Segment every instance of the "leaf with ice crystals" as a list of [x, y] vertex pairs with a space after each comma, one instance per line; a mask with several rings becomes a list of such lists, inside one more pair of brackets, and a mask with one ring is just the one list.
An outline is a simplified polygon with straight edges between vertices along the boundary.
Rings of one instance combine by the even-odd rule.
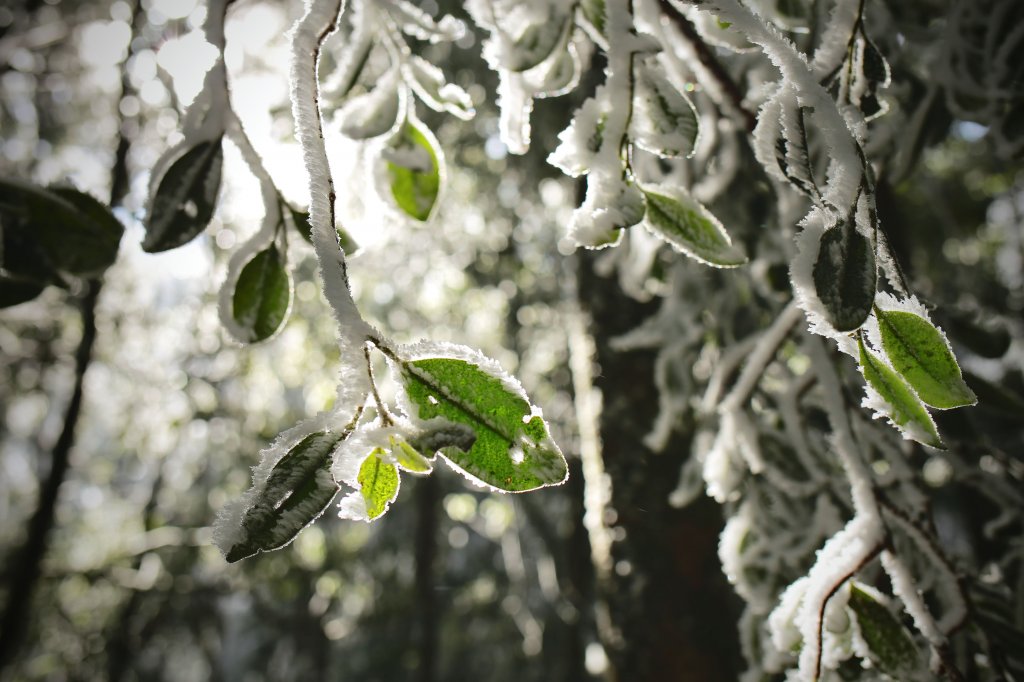
[[545, 421], [530, 404], [517, 381], [500, 370], [492, 361], [466, 349], [455, 347], [445, 347], [454, 357], [419, 357], [401, 362], [399, 366], [405, 391], [418, 418], [427, 420], [439, 417], [472, 430], [475, 436], [471, 446], [451, 445], [442, 449], [441, 453], [448, 462], [475, 482], [505, 492], [522, 492], [562, 483], [567, 475], [567, 464], [561, 452], [550, 436]]
[[602, 172], [589, 175], [587, 194], [583, 204], [574, 211], [569, 228], [569, 235], [578, 245], [593, 249], [599, 249], [616, 245], [621, 239], [623, 230], [638, 223], [643, 219], [645, 212], [644, 196], [636, 185], [623, 179], [618, 175], [610, 177]]
[[470, 95], [460, 86], [447, 82], [441, 69], [421, 57], [412, 55], [404, 66], [406, 78], [416, 94], [423, 102], [436, 111], [446, 111], [463, 120], [471, 119], [475, 113]]
[[877, 309], [876, 313], [883, 348], [894, 368], [913, 388], [923, 402], [933, 407], [947, 409], [976, 404], [977, 398], [964, 381], [960, 369], [944, 335], [925, 318], [907, 311]]
[[904, 674], [918, 667], [919, 657], [917, 647], [906, 629], [872, 589], [854, 582], [850, 584], [849, 607], [856, 616], [861, 637], [867, 645], [871, 657], [882, 671], [890, 675], [895, 679], [901, 679]]
[[701, 262], [716, 267], [736, 267], [746, 263], [747, 259], [732, 241], [725, 229], [715, 216], [705, 207], [680, 187], [658, 186], [645, 186], [642, 191], [646, 200], [646, 216], [643, 223], [646, 228], [684, 254]]
[[390, 14], [403, 32], [413, 37], [433, 43], [454, 41], [459, 39], [465, 34], [466, 28], [464, 22], [446, 14], [439, 20], [435, 20], [428, 14], [413, 4], [404, 0], [388, 0], [386, 4]]
[[399, 85], [398, 69], [392, 69], [379, 81], [373, 89], [350, 99], [338, 112], [341, 133], [352, 139], [361, 140], [381, 136], [393, 130], [398, 123], [404, 103], [404, 91]]
[[878, 415], [886, 417], [905, 437], [929, 446], [941, 449], [943, 445], [937, 431], [934, 423], [923, 404], [901, 377], [894, 371], [878, 356], [867, 348], [862, 339], [858, 338], [858, 342], [860, 369], [867, 383], [867, 395], [863, 402], [864, 406], [874, 410]]
[[871, 241], [855, 227], [853, 216], [824, 231], [821, 237], [812, 273], [815, 293], [824, 307], [828, 321], [837, 331], [844, 332], [855, 330], [864, 323], [871, 311], [875, 296], [877, 279], [877, 269], [874, 249]]
[[431, 133], [417, 121], [411, 118], [405, 121], [398, 131], [388, 142], [382, 153], [382, 160], [385, 164], [388, 192], [399, 209], [416, 220], [426, 221], [432, 213], [440, 190], [442, 156], [439, 146]]
[[146, 235], [142, 244], [144, 250], [153, 253], [176, 248], [190, 241], [204, 230], [212, 217], [220, 187], [223, 155], [221, 137], [199, 142], [182, 153], [167, 169], [156, 188], [145, 223]]
[[217, 543], [228, 562], [234, 562], [260, 552], [278, 549], [290, 543], [300, 531], [319, 517], [334, 498], [339, 488], [330, 472], [332, 451], [349, 433], [325, 430], [309, 434], [290, 447], [280, 459], [271, 464], [274, 448], [267, 451], [264, 463], [254, 472], [254, 486], [246, 495], [222, 512], [214, 528]]
[[660, 65], [652, 60], [646, 60], [637, 70], [634, 97], [634, 108], [630, 126], [630, 137], [637, 146], [663, 157], [679, 157], [690, 156], [694, 151], [699, 131], [696, 111], [689, 99], [676, 88], [668, 79]]
[[577, 177], [589, 171], [602, 144], [604, 127], [607, 116], [602, 107], [602, 91], [600, 87], [597, 95], [588, 99], [577, 109], [569, 126], [558, 135], [560, 143], [548, 157], [547, 161], [571, 177]]

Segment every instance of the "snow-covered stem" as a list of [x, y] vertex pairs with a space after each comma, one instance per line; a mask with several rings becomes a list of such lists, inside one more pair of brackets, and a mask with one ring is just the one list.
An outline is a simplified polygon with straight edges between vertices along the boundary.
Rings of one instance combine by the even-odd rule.
[[[820, 83], [804, 55], [781, 32], [736, 0], [691, 0], [688, 4], [716, 14], [720, 20], [729, 22], [732, 28], [742, 33], [751, 42], [761, 47], [768, 59], [779, 69], [784, 81], [795, 87], [801, 105], [814, 109], [814, 115], [831, 147], [833, 163], [823, 198], [829, 205], [843, 211], [854, 205], [860, 185], [860, 156], [857, 138], [828, 92]], [[670, 0], [677, 8], [683, 4], [683, 0]]]
[[291, 74], [293, 111], [298, 139], [309, 178], [310, 194], [310, 220], [314, 247], [320, 267], [324, 293], [333, 310], [339, 325], [339, 336], [343, 363], [356, 357], [364, 341], [371, 336], [381, 336], [362, 317], [355, 304], [349, 286], [344, 252], [340, 249], [336, 229], [335, 207], [336, 195], [325, 146], [319, 100], [318, 69], [321, 48], [326, 39], [336, 28], [337, 22], [345, 8], [345, 0], [311, 0], [307, 5], [305, 14], [293, 28]]
[[778, 350], [795, 324], [804, 317], [804, 313], [792, 300], [775, 319], [771, 325], [759, 339], [753, 352], [749, 356], [733, 388], [721, 402], [719, 409], [722, 412], [740, 408], [750, 397]]

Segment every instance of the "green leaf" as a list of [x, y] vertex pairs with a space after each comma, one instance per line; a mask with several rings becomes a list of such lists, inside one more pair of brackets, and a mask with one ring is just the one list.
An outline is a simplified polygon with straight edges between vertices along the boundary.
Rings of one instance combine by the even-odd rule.
[[15, 241], [12, 245], [28, 258], [28, 262], [19, 262], [12, 252], [5, 254], [4, 267], [10, 272], [43, 282], [56, 280], [56, 270], [85, 277], [99, 275], [114, 262], [124, 228], [106, 206], [88, 194], [71, 188], [59, 187], [44, 189], [35, 185], [11, 179], [2, 179], [0, 183], [0, 210], [6, 218], [4, 242]]
[[603, 35], [605, 30], [606, 14], [605, 0], [582, 0], [580, 7], [585, 18], [598, 32]]
[[388, 509], [391, 503], [397, 498], [400, 482], [398, 466], [384, 460], [385, 451], [376, 447], [364, 461], [360, 467], [357, 478], [367, 509], [368, 520], [373, 520], [384, 514]]
[[858, 338], [859, 353], [861, 370], [866, 381], [878, 394], [885, 404], [877, 408], [902, 432], [920, 443], [941, 449], [943, 446], [932, 420], [923, 404], [897, 373], [888, 367], [883, 360], [867, 349], [862, 339]]
[[290, 276], [275, 246], [271, 246], [258, 253], [241, 269], [232, 297], [232, 316], [244, 335], [243, 341], [254, 342], [266, 340], [275, 334], [285, 321], [290, 307], [292, 291]]
[[923, 317], [910, 312], [876, 309], [883, 348], [894, 368], [914, 389], [923, 402], [933, 407], [945, 409], [975, 404], [978, 400], [963, 380], [960, 369], [948, 343], [939, 330]]
[[634, 98], [634, 109], [630, 127], [631, 137], [636, 145], [662, 157], [684, 157], [692, 154], [699, 133], [697, 113], [689, 99], [676, 88], [667, 78], [655, 61], [638, 69]]
[[255, 495], [251, 505], [243, 514], [240, 537], [225, 551], [226, 561], [234, 562], [262, 551], [274, 550], [286, 545], [304, 528], [318, 518], [334, 498], [340, 487], [331, 474], [331, 455], [339, 442], [347, 436], [347, 432], [322, 431], [308, 435], [290, 449], [272, 468], [263, 488], [254, 487]]
[[414, 473], [429, 473], [433, 467], [431, 461], [401, 437], [389, 436], [390, 451], [395, 460], [400, 467], [405, 470]]
[[146, 234], [142, 245], [144, 250], [151, 253], [164, 251], [182, 246], [196, 237], [205, 229], [213, 215], [220, 187], [223, 153], [221, 141], [220, 137], [214, 140], [200, 142], [186, 151], [170, 165], [159, 182], [146, 219]]
[[881, 670], [901, 680], [899, 673], [918, 668], [918, 650], [909, 633], [886, 606], [878, 601], [866, 591], [851, 582], [849, 605], [856, 616], [861, 635]]
[[392, 197], [401, 210], [417, 220], [426, 221], [434, 208], [440, 187], [440, 151], [418, 122], [406, 121], [384, 152]]
[[646, 200], [647, 210], [643, 224], [652, 232], [686, 255], [699, 261], [717, 267], [736, 267], [746, 263], [748, 259], [733, 245], [729, 236], [717, 218], [701, 204], [681, 189], [662, 187], [642, 190]]
[[[312, 229], [309, 217], [309, 212], [296, 209], [285, 202], [284, 204], [290, 213], [293, 225], [299, 233], [307, 242], [312, 243]], [[358, 251], [359, 247], [357, 243], [351, 236], [340, 224], [336, 224], [336, 230], [341, 248], [343, 249], [346, 255], [351, 255]]]
[[470, 428], [476, 437], [469, 449], [454, 444], [441, 451], [458, 469], [495, 488], [511, 492], [521, 492], [563, 482], [567, 474], [567, 465], [560, 451], [550, 437], [544, 420], [533, 412], [528, 402], [498, 377], [465, 360], [439, 357], [402, 362], [401, 370], [404, 387], [421, 420], [439, 417]]
[[875, 254], [870, 240], [858, 232], [851, 218], [824, 232], [821, 238], [818, 254], [813, 266], [813, 280], [817, 296], [825, 308], [829, 323], [839, 332], [856, 330], [866, 321], [874, 302], [877, 278]]

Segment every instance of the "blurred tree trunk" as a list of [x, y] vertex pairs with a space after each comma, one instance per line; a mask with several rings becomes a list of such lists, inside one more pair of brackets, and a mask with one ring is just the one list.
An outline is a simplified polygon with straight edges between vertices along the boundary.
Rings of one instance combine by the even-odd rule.
[[670, 507], [667, 500], [677, 481], [681, 464], [688, 455], [692, 434], [677, 434], [663, 453], [656, 454], [642, 444], [658, 411], [658, 394], [653, 382], [655, 353], [649, 351], [617, 352], [610, 348], [611, 339], [633, 329], [654, 312], [658, 303], [641, 303], [623, 294], [616, 280], [596, 274], [593, 253], [580, 258], [579, 287], [581, 308], [589, 315], [599, 368], [593, 384], [603, 395], [603, 408], [599, 421], [604, 467], [612, 482], [611, 506], [616, 520], [607, 522], [622, 538], [612, 544], [613, 572], [604, 585], [603, 596], [617, 642], [606, 643], [614, 680], [637, 682], [652, 680], [722, 681], [736, 679], [741, 658], [737, 628], [741, 604], [724, 577], [717, 556], [718, 537], [723, 523], [719, 507], [706, 497], [681, 510]]

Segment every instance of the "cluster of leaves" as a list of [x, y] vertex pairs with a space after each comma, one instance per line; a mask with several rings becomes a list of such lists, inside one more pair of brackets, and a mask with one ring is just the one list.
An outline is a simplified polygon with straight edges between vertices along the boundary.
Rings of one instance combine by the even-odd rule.
[[0, 179], [0, 218], [2, 222], [2, 250], [0, 254], [0, 308], [32, 300], [50, 285], [67, 289], [73, 280], [98, 278], [115, 260], [124, 228], [107, 206], [90, 195], [69, 187], [54, 187], [44, 188], [14, 179]]

